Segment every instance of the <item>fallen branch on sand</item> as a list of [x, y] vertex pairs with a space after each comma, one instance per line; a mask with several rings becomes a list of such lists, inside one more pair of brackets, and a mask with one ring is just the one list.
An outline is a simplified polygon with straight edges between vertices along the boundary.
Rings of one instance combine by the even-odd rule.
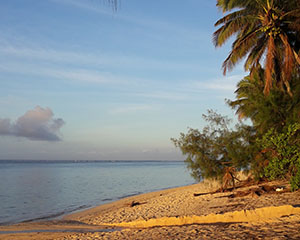
[[146, 204], [146, 202], [140, 202], [132, 201], [130, 205], [130, 207], [134, 207], [139, 205]]

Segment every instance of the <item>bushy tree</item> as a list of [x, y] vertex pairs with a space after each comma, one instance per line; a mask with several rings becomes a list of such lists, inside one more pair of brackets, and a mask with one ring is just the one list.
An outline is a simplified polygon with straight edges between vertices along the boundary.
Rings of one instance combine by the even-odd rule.
[[203, 117], [209, 124], [201, 130], [189, 128], [187, 133], [181, 133], [179, 139], [172, 139], [176, 147], [179, 147], [182, 152], [186, 157], [185, 161], [188, 167], [191, 171], [194, 178], [199, 181], [205, 178], [212, 178], [221, 180], [228, 167], [234, 168], [239, 171], [242, 168], [246, 169], [248, 166], [251, 159], [251, 146], [250, 142], [253, 137], [253, 130], [251, 127], [240, 124], [233, 129], [230, 128], [231, 120], [211, 110], [208, 110], [208, 115], [203, 115]]
[[300, 123], [288, 125], [280, 132], [272, 128], [260, 139], [257, 140], [258, 143], [261, 149], [261, 157], [267, 160], [267, 164], [263, 173], [264, 175], [272, 180], [277, 179], [286, 179], [290, 180], [292, 190], [296, 190], [300, 188], [300, 144], [299, 140], [300, 128]]

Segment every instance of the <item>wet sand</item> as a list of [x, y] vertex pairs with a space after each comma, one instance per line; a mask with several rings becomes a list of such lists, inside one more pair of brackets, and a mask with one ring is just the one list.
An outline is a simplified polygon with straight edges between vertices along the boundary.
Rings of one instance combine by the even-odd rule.
[[[207, 183], [203, 183], [134, 196], [84, 211], [66, 216], [62, 220], [27, 223], [9, 226], [1, 226], [0, 231], [12, 231], [0, 235], [0, 239], [60, 239], [165, 239], [251, 239], [300, 239], [300, 192], [288, 192], [289, 185], [285, 182], [272, 182], [238, 188], [230, 192], [214, 193], [216, 186], [211, 186]], [[277, 192], [275, 188], [284, 187], [283, 191]], [[13, 231], [22, 231], [17, 233]]]

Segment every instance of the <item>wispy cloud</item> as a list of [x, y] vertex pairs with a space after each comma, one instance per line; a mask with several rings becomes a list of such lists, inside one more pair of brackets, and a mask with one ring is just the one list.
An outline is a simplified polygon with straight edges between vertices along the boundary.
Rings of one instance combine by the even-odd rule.
[[26, 59], [29, 61], [39, 61], [52, 63], [56, 64], [61, 63], [71, 64], [76, 66], [80, 66], [85, 65], [91, 67], [103, 68], [104, 67], [116, 68], [151, 69], [160, 69], [167, 70], [178, 69], [193, 70], [197, 71], [199, 68], [199, 64], [186, 63], [171, 61], [164, 61], [159, 59], [125, 55], [103, 54], [84, 53], [71, 51], [60, 50], [45, 48], [38, 48], [26, 47], [26, 44], [22, 47], [18, 47], [14, 45], [5, 43], [7, 44], [1, 44], [0, 48], [0, 52], [2, 56], [12, 57], [18, 59]]
[[[16, 74], [24, 74], [32, 76], [45, 77], [70, 81], [77, 81], [89, 83], [106, 84], [129, 85], [137, 87], [153, 85], [156, 85], [157, 80], [150, 79], [127, 75], [129, 69], [134, 71], [136, 69], [140, 71], [145, 68], [145, 71], [154, 70], [165, 72], [180, 70], [181, 71], [185, 70], [191, 72], [195, 71], [200, 72], [198, 64], [179, 62], [166, 61], [149, 58], [134, 56], [117, 55], [109, 54], [108, 55], [102, 54], [75, 52], [45, 48], [40, 48], [26, 47], [26, 43], [23, 47], [7, 43], [0, 46], [0, 72], [6, 72]], [[162, 91], [163, 92], [157, 92], [142, 94], [140, 96], [151, 98], [162, 99], [179, 100], [187, 97], [183, 94], [175, 94]], [[124, 69], [126, 73], [123, 75]]]
[[188, 93], [179, 92], [172, 90], [168, 91], [169, 92], [165, 91], [154, 92], [142, 93], [138, 93], [137, 96], [141, 96], [142, 97], [154, 99], [169, 100], [176, 100], [180, 101], [181, 100], [185, 100], [191, 98], [186, 94]]
[[20, 137], [24, 137], [31, 140], [56, 141], [60, 141], [59, 132], [60, 128], [65, 124], [64, 120], [60, 118], [53, 118], [53, 111], [49, 108], [41, 108], [39, 105], [32, 110], [27, 111], [25, 114], [20, 117], [14, 122], [7, 118], [0, 118], [0, 135], [5, 136], [5, 135], [10, 136]]
[[104, 60], [99, 56], [95, 56], [87, 54], [81, 54], [73, 52], [54, 50], [56, 49], [34, 48], [26, 47], [26, 45], [22, 47], [18, 47], [11, 44], [2, 44], [0, 47], [0, 52], [8, 56], [8, 57], [25, 58], [31, 60], [41, 60], [49, 62], [58, 63], [76, 63], [80, 64], [84, 63], [89, 64], [93, 63], [93, 65], [99, 65], [103, 64]]
[[22, 64], [16, 63], [3, 63], [0, 67], [0, 71], [5, 72], [13, 73], [24, 74], [43, 77], [47, 77], [64, 80], [75, 81], [87, 82], [96, 83], [119, 83], [122, 81], [115, 78], [112, 74], [108, 73], [91, 70], [74, 68], [75, 69], [64, 69], [56, 67], [47, 67], [37, 66], [33, 64], [29, 64], [23, 63]]
[[235, 88], [236, 90], [236, 84], [245, 76], [241, 75], [233, 75], [231, 76], [230, 76], [218, 79], [214, 79], [209, 81], [196, 81], [192, 84], [198, 89], [202, 89], [204, 90], [206, 89], [220, 91], [227, 91], [234, 92]]
[[91, 11], [102, 14], [107, 15], [111, 15], [112, 13], [111, 9], [106, 9], [108, 10], [103, 9], [103, 4], [101, 7], [101, 2], [97, 2], [90, 1], [90, 3], [86, 2], [88, 1], [76, 0], [52, 0], [50, 1], [58, 3], [60, 4], [69, 5], [86, 10]]
[[101, 3], [96, 3], [91, 1], [81, 0], [51, 0], [55, 3], [69, 5], [78, 8], [107, 16], [112, 17], [112, 16], [123, 21], [129, 22], [147, 29], [158, 30], [159, 34], [150, 33], [157, 38], [165, 38], [161, 34], [161, 32], [166, 32], [171, 33], [179, 37], [186, 36], [191, 40], [202, 40], [208, 39], [204, 36], [209, 33], [203, 33], [198, 29], [189, 29], [185, 26], [179, 26], [172, 23], [157, 19], [149, 19], [144, 16], [135, 16], [125, 15], [120, 12], [116, 13], [118, 14], [113, 14], [112, 10], [107, 8], [104, 9]]
[[22, 104], [27, 105], [31, 104], [33, 103], [25, 98], [18, 96], [7, 94], [9, 95], [6, 95], [0, 96], [0, 105], [7, 106], [9, 108], [13, 108]]
[[114, 115], [123, 114], [131, 114], [139, 112], [151, 111], [158, 110], [158, 108], [157, 106], [142, 104], [136, 104], [134, 105], [130, 105], [118, 107], [110, 110], [109, 113], [110, 114]]

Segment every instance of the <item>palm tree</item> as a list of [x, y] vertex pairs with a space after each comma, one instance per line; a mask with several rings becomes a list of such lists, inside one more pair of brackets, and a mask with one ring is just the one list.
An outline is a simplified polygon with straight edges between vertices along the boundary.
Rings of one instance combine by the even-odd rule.
[[[299, 32], [300, 26], [300, 2], [295, 0], [217, 0], [217, 5], [224, 13], [229, 12], [228, 14], [216, 22], [215, 26], [219, 26], [219, 30], [215, 31], [213, 40], [216, 47], [221, 46], [232, 36], [237, 36], [232, 46], [231, 52], [224, 62], [223, 65], [224, 74], [235, 66], [243, 58], [247, 57], [244, 66], [246, 71], [252, 70], [261, 64], [265, 66], [265, 77], [264, 92], [266, 96], [274, 85], [273, 80], [280, 89], [285, 89], [291, 96], [290, 80], [293, 72], [299, 70], [300, 60], [299, 54], [300, 38]], [[264, 60], [264, 65], [260, 62]]]
[[236, 114], [238, 115], [239, 121], [243, 119], [248, 118], [252, 120], [254, 126], [256, 126], [258, 121], [257, 117], [259, 109], [260, 110], [258, 105], [265, 101], [266, 97], [262, 93], [264, 86], [263, 77], [264, 73], [262, 69], [258, 68], [251, 76], [249, 75], [244, 78], [237, 84], [237, 88], [235, 92], [236, 96], [236, 100], [232, 101], [227, 99], [227, 104], [236, 110]]
[[272, 88], [267, 96], [263, 95], [265, 71], [260, 66], [254, 70], [254, 72], [240, 81], [237, 86], [236, 95], [236, 100], [233, 101], [227, 100], [227, 103], [234, 109], [236, 109], [236, 113], [241, 120], [247, 118], [251, 120], [258, 134], [263, 134], [273, 127], [279, 130], [292, 123], [299, 122], [300, 112], [300, 88], [299, 75], [292, 75], [290, 83], [292, 87], [293, 98], [283, 92], [276, 86]]

